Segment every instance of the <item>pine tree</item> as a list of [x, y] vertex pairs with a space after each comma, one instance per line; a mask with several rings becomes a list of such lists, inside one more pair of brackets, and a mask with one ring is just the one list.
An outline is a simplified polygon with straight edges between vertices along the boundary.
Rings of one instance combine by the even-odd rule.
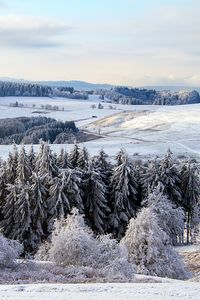
[[35, 168], [36, 160], [36, 156], [35, 154], [33, 145], [32, 144], [28, 153], [28, 158], [30, 170], [33, 171]]
[[66, 187], [66, 173], [61, 171], [58, 177], [53, 178], [50, 182], [49, 192], [49, 196], [47, 200], [48, 220], [48, 229], [50, 233], [52, 229], [55, 218], [56, 219], [64, 218], [69, 213], [70, 209], [70, 204], [69, 200], [67, 196]]
[[155, 188], [159, 186], [165, 195], [173, 202], [179, 206], [183, 205], [182, 204], [181, 190], [180, 188], [181, 182], [180, 173], [176, 165], [172, 152], [169, 149], [168, 151], [164, 158], [159, 162], [157, 160], [151, 163], [148, 168], [146, 174], [143, 175], [143, 180], [147, 195], [152, 192], [153, 192]]
[[23, 185], [30, 181], [31, 174], [30, 163], [29, 165], [29, 160], [25, 151], [24, 145], [22, 145], [20, 150], [19, 152], [17, 164], [16, 175], [16, 182]]
[[185, 210], [186, 214], [187, 234], [187, 243], [189, 243], [192, 238], [192, 230], [198, 230], [198, 226], [200, 222], [199, 215], [200, 193], [200, 186], [199, 173], [197, 167], [189, 161], [182, 166], [181, 171], [181, 187], [183, 202], [183, 206]]
[[57, 159], [57, 164], [60, 169], [65, 169], [69, 167], [71, 167], [71, 165], [69, 161], [68, 154], [63, 148], [62, 148], [60, 153]]
[[162, 182], [160, 181], [159, 164], [159, 163], [156, 158], [155, 160], [149, 162], [146, 168], [144, 168], [144, 172], [141, 176], [141, 180], [144, 192], [144, 196], [147, 196], [155, 190], [155, 188], [156, 188], [161, 185], [162, 187]]
[[18, 195], [15, 207], [14, 216], [15, 222], [13, 230], [13, 239], [15, 239], [23, 243], [24, 247], [26, 251], [32, 251], [35, 245], [32, 240], [32, 233], [33, 235], [32, 226], [32, 222], [31, 215], [32, 217], [31, 200], [31, 195], [30, 186], [28, 183], [27, 185], [21, 186], [20, 185]]
[[66, 194], [70, 202], [70, 208], [71, 210], [74, 206], [75, 207], [80, 211], [78, 212], [82, 213], [84, 212], [84, 208], [82, 198], [82, 193], [81, 188], [82, 178], [81, 180], [82, 173], [79, 171], [75, 169], [75, 171], [69, 168], [65, 170], [65, 178]]
[[93, 229], [95, 233], [104, 234], [107, 229], [107, 221], [109, 210], [107, 201], [106, 196], [106, 188], [104, 184], [99, 170], [94, 167], [90, 160], [87, 171], [84, 173], [83, 188], [85, 212], [87, 222], [92, 229]]
[[6, 188], [7, 186], [6, 182], [7, 182], [6, 174], [5, 163], [0, 169], [0, 223], [3, 218], [3, 212], [2, 212], [4, 204], [5, 204], [5, 200], [8, 192], [7, 192]]
[[6, 171], [6, 182], [10, 184], [14, 184], [15, 180], [16, 180], [16, 176], [18, 160], [18, 152], [16, 144], [14, 142], [12, 152], [9, 152], [8, 159], [6, 163], [5, 169]]
[[36, 162], [36, 166], [35, 170], [38, 175], [42, 176], [47, 175], [51, 178], [57, 176], [58, 172], [58, 167], [57, 167], [55, 158], [52, 152], [48, 143], [42, 143], [40, 147], [40, 150], [37, 157]]
[[77, 163], [79, 158], [79, 154], [80, 150], [77, 144], [76, 143], [70, 153], [69, 158], [70, 163], [72, 167], [73, 168], [77, 167]]
[[120, 239], [125, 232], [129, 219], [135, 215], [139, 205], [137, 197], [137, 193], [138, 185], [136, 181], [135, 172], [133, 166], [125, 152], [123, 152], [123, 156], [121, 152], [118, 162], [117, 160], [117, 166], [113, 169], [113, 174], [110, 181], [111, 192], [110, 193], [110, 199], [109, 203], [111, 210], [110, 219], [109, 224], [110, 222], [110, 229], [114, 236]]
[[32, 247], [34, 250], [38, 248], [39, 244], [44, 240], [48, 233], [47, 228], [47, 201], [48, 191], [45, 185], [44, 184], [44, 178], [43, 178], [39, 176], [35, 173], [33, 173], [31, 180], [32, 184], [30, 188], [31, 196], [31, 217], [32, 223], [31, 221], [32, 233]]
[[11, 239], [13, 239], [14, 235], [15, 225], [15, 213], [18, 197], [18, 186], [14, 184], [8, 184], [6, 188], [6, 189], [8, 193], [5, 199], [5, 202], [3, 208], [2, 206], [2, 211], [3, 219], [0, 224], [0, 227], [2, 231], [5, 236]]
[[87, 150], [84, 146], [79, 152], [79, 153], [76, 166], [81, 169], [84, 170], [88, 167], [89, 157], [89, 155]]
[[107, 187], [109, 184], [110, 178], [112, 174], [112, 166], [110, 162], [108, 160], [108, 155], [103, 151], [105, 150], [101, 149], [98, 155], [93, 158], [93, 163], [95, 167], [96, 168], [97, 168], [102, 176], [104, 182]]

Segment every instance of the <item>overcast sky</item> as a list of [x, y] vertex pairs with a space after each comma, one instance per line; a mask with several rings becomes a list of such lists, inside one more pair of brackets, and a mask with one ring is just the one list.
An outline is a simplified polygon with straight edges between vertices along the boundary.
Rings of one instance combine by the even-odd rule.
[[196, 86], [200, 85], [200, 0], [194, 0], [52, 0], [0, 0], [0, 76], [4, 76], [37, 80], [83, 80], [93, 82], [138, 86], [145, 85], [185, 85]]

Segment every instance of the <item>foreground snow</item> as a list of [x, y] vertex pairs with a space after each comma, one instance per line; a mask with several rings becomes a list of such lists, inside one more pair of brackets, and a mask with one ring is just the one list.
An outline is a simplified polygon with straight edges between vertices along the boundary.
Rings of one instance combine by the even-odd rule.
[[0, 286], [0, 299], [17, 300], [37, 299], [44, 300], [54, 300], [52, 299], [61, 300], [67, 299], [74, 300], [92, 300], [96, 299], [113, 300], [131, 300], [135, 299], [140, 300], [165, 300], [169, 299], [194, 300], [198, 300], [200, 293], [200, 283], [183, 282], [175, 281], [174, 282], [160, 283], [110, 283], [78, 284], [46, 284], [9, 286], [4, 285]]

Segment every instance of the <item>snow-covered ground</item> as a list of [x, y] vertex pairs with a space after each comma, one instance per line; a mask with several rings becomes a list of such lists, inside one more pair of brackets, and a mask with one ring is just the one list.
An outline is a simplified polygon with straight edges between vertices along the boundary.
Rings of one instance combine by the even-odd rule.
[[107, 300], [146, 300], [175, 300], [179, 299], [184, 300], [199, 300], [200, 290], [200, 283], [182, 282], [175, 281], [172, 283], [110, 283], [78, 284], [46, 284], [28, 285], [6, 286], [4, 285], [0, 286], [0, 299], [17, 300], [29, 300], [27, 299], [36, 300], [63, 300], [67, 299], [72, 300], [98, 300], [102, 299]]
[[[91, 96], [89, 100], [76, 100], [60, 98], [53, 99], [49, 98], [22, 98], [10, 97], [0, 98], [0, 118], [26, 116], [36, 116], [40, 114], [32, 114], [33, 111], [40, 110], [42, 104], [58, 105], [61, 110], [64, 106], [64, 111], [52, 111], [44, 116], [52, 117], [62, 121], [71, 120], [75, 120], [77, 126], [82, 129], [86, 129], [95, 133], [100, 132], [103, 138], [85, 143], [91, 153], [95, 155], [102, 147], [108, 154], [113, 155], [118, 151], [120, 147], [123, 147], [131, 154], [137, 153], [142, 156], [163, 155], [170, 146], [174, 153], [181, 155], [192, 155], [199, 159], [200, 151], [199, 145], [200, 143], [200, 104], [177, 106], [153, 106], [123, 105], [111, 104], [115, 109], [110, 109], [110, 103], [103, 103], [104, 109], [92, 109], [90, 105], [99, 103], [98, 96]], [[29, 106], [26, 108], [15, 108], [9, 107], [9, 104], [17, 101]], [[0, 146], [0, 156], [4, 157], [7, 156], [7, 147]], [[62, 145], [54, 145], [53, 148], [58, 152]], [[66, 149], [72, 146], [65, 145]], [[36, 108], [31, 107], [35, 104]], [[96, 118], [91, 117], [96, 115]]]

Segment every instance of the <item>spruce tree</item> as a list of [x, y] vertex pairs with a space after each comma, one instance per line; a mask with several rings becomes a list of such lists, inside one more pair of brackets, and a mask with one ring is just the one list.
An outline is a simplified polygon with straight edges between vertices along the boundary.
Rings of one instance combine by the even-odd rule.
[[99, 234], [103, 234], [106, 232], [108, 225], [108, 216], [109, 210], [107, 201], [106, 196], [106, 188], [103, 181], [100, 173], [98, 169], [94, 167], [94, 166], [90, 160], [87, 171], [84, 173], [83, 186], [83, 197], [85, 209], [85, 214], [88, 225], [92, 228], [95, 233]]
[[80, 150], [78, 145], [76, 144], [75, 144], [69, 155], [69, 160], [72, 167], [73, 168], [77, 167], [77, 164], [79, 157]]
[[180, 173], [178, 169], [172, 153], [169, 149], [167, 153], [163, 159], [159, 162], [156, 159], [153, 163], [152, 161], [151, 163], [147, 169], [146, 174], [143, 175], [143, 181], [146, 192], [147, 195], [152, 192], [153, 192], [155, 188], [159, 186], [165, 195], [173, 202], [178, 206], [182, 206], [182, 199], [180, 185], [181, 187], [181, 182]]
[[38, 175], [42, 176], [46, 175], [50, 178], [57, 176], [58, 172], [58, 167], [57, 167], [55, 158], [50, 148], [49, 143], [42, 143], [40, 147], [40, 150], [36, 159], [36, 166], [35, 170]]
[[18, 150], [16, 145], [14, 142], [13, 147], [13, 149], [10, 153], [9, 151], [8, 159], [6, 163], [5, 169], [6, 171], [6, 179], [7, 183], [12, 184], [14, 184], [16, 179], [17, 166], [18, 162]]
[[70, 204], [70, 208], [76, 207], [79, 211], [81, 213], [85, 212], [84, 211], [84, 208], [82, 198], [81, 184], [82, 182], [81, 176], [82, 178], [82, 173], [78, 170], [69, 168], [65, 170], [65, 176], [66, 194], [69, 199]]
[[32, 233], [33, 235], [32, 226], [32, 217], [31, 219], [32, 214], [31, 199], [31, 193], [30, 186], [28, 183], [27, 185], [21, 186], [20, 185], [19, 190], [15, 207], [14, 215], [15, 225], [14, 223], [13, 234], [13, 239], [15, 239], [19, 241], [24, 244], [25, 251], [31, 251], [35, 248], [35, 244], [32, 239]]
[[31, 215], [32, 225], [31, 223], [32, 229], [32, 245], [34, 250], [35, 250], [48, 234], [47, 227], [47, 201], [48, 191], [45, 185], [44, 184], [44, 179], [40, 176], [39, 176], [35, 173], [33, 173], [31, 180], [32, 184], [30, 188], [31, 196]]
[[29, 165], [31, 172], [35, 169], [36, 160], [36, 156], [35, 154], [33, 145], [32, 144], [28, 153], [28, 157]]
[[69, 167], [71, 167], [71, 165], [69, 161], [68, 153], [62, 148], [60, 154], [58, 155], [57, 162], [57, 166], [61, 169], [65, 169]]
[[181, 171], [181, 189], [182, 193], [183, 205], [184, 208], [186, 213], [187, 235], [186, 239], [188, 244], [191, 241], [192, 237], [192, 230], [197, 231], [200, 220], [199, 217], [200, 192], [200, 187], [199, 172], [196, 166], [189, 161], [182, 166]]
[[31, 170], [28, 157], [25, 150], [24, 145], [22, 145], [20, 150], [19, 152], [17, 164], [16, 177], [16, 182], [23, 185], [30, 181], [31, 174]]
[[54, 225], [53, 224], [55, 219], [59, 219], [65, 217], [69, 213], [70, 209], [70, 204], [69, 200], [67, 196], [66, 187], [66, 173], [64, 172], [60, 172], [58, 176], [59, 177], [52, 178], [49, 185], [49, 196], [47, 200], [48, 221], [48, 229], [50, 233]]
[[105, 153], [103, 149], [101, 149], [97, 156], [96, 155], [93, 159], [93, 163], [95, 167], [96, 168], [97, 168], [102, 176], [104, 182], [107, 187], [109, 184], [110, 179], [112, 172], [112, 166], [109, 160], [108, 159], [108, 155]]
[[109, 205], [111, 209], [111, 213], [109, 219], [111, 234], [112, 232], [116, 238], [120, 239], [125, 232], [129, 219], [135, 215], [139, 206], [137, 195], [138, 184], [136, 180], [135, 170], [134, 169], [132, 163], [129, 158], [125, 152], [121, 152], [118, 158], [117, 165], [114, 169], [111, 177], [110, 184], [110, 196]]
[[19, 188], [18, 187], [16, 184], [8, 184], [6, 188], [7, 192], [7, 195], [5, 199], [4, 206], [2, 207], [2, 211], [3, 219], [0, 224], [0, 227], [4, 235], [8, 238], [12, 239], [14, 238], [14, 234], [16, 229], [15, 224], [15, 212], [17, 204]]
[[5, 203], [5, 201], [7, 194], [8, 193], [6, 189], [7, 185], [7, 181], [6, 174], [5, 163], [0, 169], [0, 222], [3, 218], [3, 214], [2, 210]]
[[84, 146], [81, 150], [80, 148], [79, 155], [77, 160], [77, 164], [76, 166], [81, 169], [83, 170], [87, 170], [86, 169], [88, 166], [89, 159], [89, 155], [87, 150]]

